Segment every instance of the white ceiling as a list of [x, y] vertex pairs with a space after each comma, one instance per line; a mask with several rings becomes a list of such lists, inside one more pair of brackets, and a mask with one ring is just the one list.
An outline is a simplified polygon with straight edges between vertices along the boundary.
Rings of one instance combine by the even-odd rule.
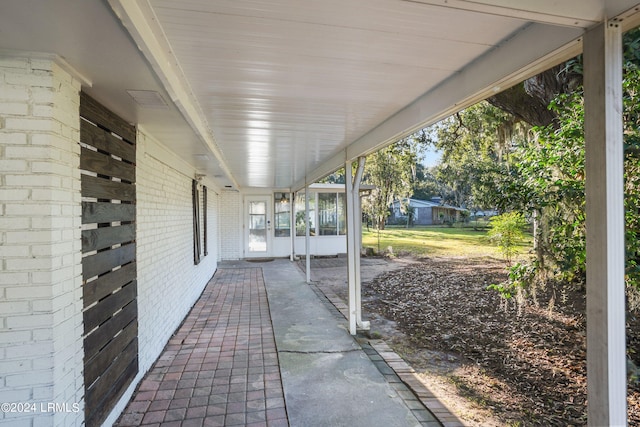
[[[419, 127], [432, 123], [459, 109], [578, 53], [582, 32], [606, 17], [635, 14], [636, 0], [482, 0], [329, 0], [304, 2], [291, 0], [111, 0], [105, 1], [25, 0], [0, 2], [0, 49], [58, 54], [92, 83], [85, 90], [129, 121], [135, 123], [222, 186], [296, 189], [338, 168], [345, 161], [370, 152]], [[171, 106], [164, 109], [137, 106], [125, 90], [156, 90]]]

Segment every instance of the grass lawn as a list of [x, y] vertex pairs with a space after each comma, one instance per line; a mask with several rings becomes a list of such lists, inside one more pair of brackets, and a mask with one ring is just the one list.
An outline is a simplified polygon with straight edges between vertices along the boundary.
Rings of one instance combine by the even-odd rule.
[[[408, 229], [400, 226], [389, 226], [384, 230], [380, 230], [380, 240], [378, 246], [378, 232], [372, 228], [369, 232], [363, 227], [363, 246], [373, 248], [376, 253], [385, 251], [391, 245], [394, 254], [407, 253], [416, 256], [453, 256], [482, 257], [486, 256], [501, 259], [502, 256], [497, 246], [492, 245], [486, 235], [486, 230], [476, 231], [470, 228], [427, 226], [417, 226]], [[528, 233], [519, 248], [521, 255], [526, 255], [532, 246], [532, 236]]]

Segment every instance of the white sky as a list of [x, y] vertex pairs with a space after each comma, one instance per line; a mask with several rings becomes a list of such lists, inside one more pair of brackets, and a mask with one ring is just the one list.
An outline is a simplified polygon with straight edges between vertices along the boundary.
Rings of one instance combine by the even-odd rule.
[[433, 148], [429, 148], [425, 153], [424, 151], [421, 163], [426, 167], [432, 167], [437, 165], [441, 161], [442, 153]]

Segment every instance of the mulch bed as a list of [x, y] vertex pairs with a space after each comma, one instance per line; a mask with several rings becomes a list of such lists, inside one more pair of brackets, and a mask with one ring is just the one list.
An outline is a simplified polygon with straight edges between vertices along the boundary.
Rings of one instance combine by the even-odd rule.
[[[535, 302], [530, 298], [520, 306], [511, 300], [506, 306], [497, 293], [486, 289], [487, 285], [505, 280], [504, 264], [492, 259], [476, 260], [448, 259], [425, 259], [421, 263], [381, 275], [363, 286], [366, 308], [396, 322], [409, 344], [415, 347], [454, 354], [464, 364], [475, 368], [458, 370], [453, 378], [460, 394], [486, 406], [502, 421], [519, 425], [550, 425], [565, 426], [586, 424], [586, 361], [585, 291], [578, 287], [539, 288]], [[630, 381], [628, 403], [629, 425], [640, 425], [640, 388], [637, 381]], [[640, 325], [635, 316], [629, 315], [628, 342], [630, 348], [637, 349], [640, 342]], [[428, 368], [429, 361], [424, 361], [424, 365], [415, 368]], [[632, 351], [631, 356], [638, 359], [640, 355]]]

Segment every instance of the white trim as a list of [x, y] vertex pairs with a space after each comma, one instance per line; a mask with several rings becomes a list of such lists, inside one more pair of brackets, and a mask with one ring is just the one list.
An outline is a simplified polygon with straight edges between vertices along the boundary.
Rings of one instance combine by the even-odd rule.
[[486, 0], [482, 2], [463, 0], [448, 0], [444, 2], [440, 0], [403, 0], [418, 3], [480, 13], [490, 15], [513, 18], [517, 18], [529, 21], [562, 26], [587, 28], [602, 20], [602, 8], [599, 0], [584, 1], [580, 8], [576, 8], [569, 4], [564, 12], [553, 14], [543, 12], [547, 10], [556, 10], [563, 5], [555, 0], [536, 0], [528, 2], [521, 0], [517, 2], [491, 1]]

